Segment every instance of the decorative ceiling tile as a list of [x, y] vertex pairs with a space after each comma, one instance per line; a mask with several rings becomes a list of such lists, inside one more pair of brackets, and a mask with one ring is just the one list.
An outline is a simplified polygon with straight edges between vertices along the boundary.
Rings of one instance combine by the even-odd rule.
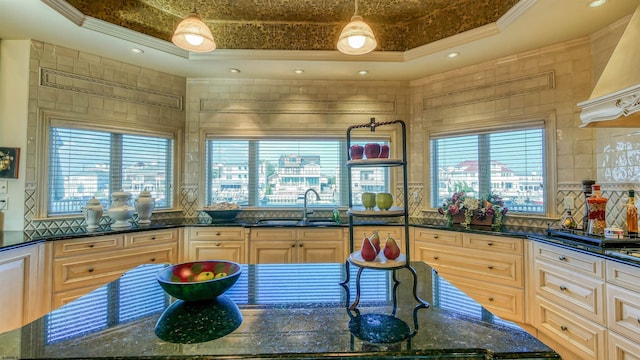
[[[219, 49], [305, 50], [334, 50], [341, 30], [355, 13], [355, 0], [220, 0], [214, 1], [198, 0], [194, 1], [174, 0], [66, 0], [69, 4], [88, 16], [164, 40], [169, 41], [177, 23], [195, 8], [203, 20], [211, 29]], [[359, 0], [357, 13], [371, 26], [378, 41], [377, 51], [403, 51], [417, 47], [495, 22], [519, 1], [516, 0]]]

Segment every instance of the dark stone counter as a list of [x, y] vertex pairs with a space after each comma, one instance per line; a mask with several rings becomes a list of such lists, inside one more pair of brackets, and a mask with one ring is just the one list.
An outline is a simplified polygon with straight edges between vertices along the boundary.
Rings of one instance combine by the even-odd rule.
[[[430, 308], [420, 308], [412, 295], [412, 275], [406, 268], [397, 269], [397, 275], [401, 283], [397, 290], [397, 307], [394, 315], [392, 271], [365, 270], [361, 280], [362, 294], [357, 311], [347, 311], [347, 293], [339, 284], [345, 277], [345, 264], [242, 265], [244, 271], [237, 283], [216, 302], [192, 304], [172, 300], [157, 284], [154, 276], [164, 265], [144, 265], [130, 271], [118, 280], [88, 294], [15, 331], [0, 334], [0, 358], [145, 358], [149, 359], [188, 358], [208, 359], [233, 358], [377, 358], [408, 355], [413, 359], [513, 359], [517, 358], [538, 359], [559, 358], [552, 350], [516, 325], [496, 317], [437, 275], [424, 263], [416, 263], [419, 296], [431, 304]], [[357, 269], [352, 268], [351, 301], [355, 295], [353, 275]]]

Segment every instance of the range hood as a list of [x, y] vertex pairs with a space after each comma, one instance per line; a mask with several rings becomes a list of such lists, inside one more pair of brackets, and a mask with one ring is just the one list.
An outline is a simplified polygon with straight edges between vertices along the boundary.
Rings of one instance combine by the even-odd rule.
[[582, 110], [581, 116], [582, 123], [580, 127], [640, 127], [640, 4], [632, 16], [623, 34], [595, 86], [589, 99], [577, 104]]

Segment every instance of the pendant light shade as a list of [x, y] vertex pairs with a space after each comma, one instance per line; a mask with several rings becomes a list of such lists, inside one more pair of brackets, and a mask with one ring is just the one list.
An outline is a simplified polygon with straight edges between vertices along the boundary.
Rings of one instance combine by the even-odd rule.
[[189, 16], [181, 21], [177, 26], [172, 37], [172, 42], [177, 46], [185, 50], [193, 52], [208, 52], [213, 51], [216, 47], [211, 31], [194, 10]]
[[377, 42], [371, 28], [364, 22], [362, 17], [357, 14], [357, 0], [355, 1], [355, 13], [351, 20], [351, 22], [345, 26], [341, 33], [338, 41], [337, 48], [340, 52], [350, 55], [359, 55], [366, 54], [374, 50], [377, 46]]

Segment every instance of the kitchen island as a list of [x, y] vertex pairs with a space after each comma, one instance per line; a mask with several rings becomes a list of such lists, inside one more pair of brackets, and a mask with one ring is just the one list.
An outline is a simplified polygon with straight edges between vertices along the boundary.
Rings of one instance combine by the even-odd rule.
[[407, 269], [396, 270], [400, 285], [396, 290], [397, 304], [394, 311], [392, 271], [368, 270], [363, 273], [361, 298], [357, 311], [349, 311], [346, 303], [355, 296], [353, 280], [350, 298], [340, 283], [345, 277], [345, 264], [242, 265], [243, 272], [237, 283], [215, 302], [192, 304], [176, 301], [164, 293], [154, 277], [165, 265], [144, 265], [131, 270], [118, 279], [68, 304], [21, 328], [0, 335], [0, 358], [209, 358], [318, 358], [322, 357], [375, 358], [403, 355], [427, 359], [484, 359], [519, 358], [536, 359], [559, 358], [551, 349], [517, 326], [494, 316], [440, 277], [422, 262], [413, 264], [419, 280], [418, 295], [432, 305], [428, 308], [420, 307], [412, 295], [412, 277]]

